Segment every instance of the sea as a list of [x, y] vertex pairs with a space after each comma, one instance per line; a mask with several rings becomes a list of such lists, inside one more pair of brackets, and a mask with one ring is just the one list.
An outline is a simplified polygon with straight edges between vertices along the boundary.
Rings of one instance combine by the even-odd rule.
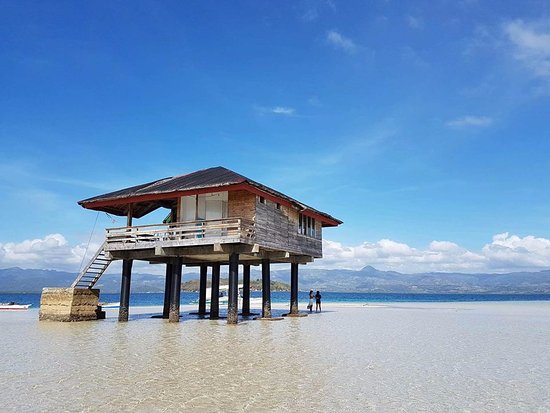
[[[322, 292], [322, 301], [328, 303], [347, 303], [351, 304], [378, 303], [425, 302], [460, 302], [515, 301], [550, 301], [550, 294], [429, 294], [407, 293], [364, 293], [342, 292]], [[130, 293], [130, 306], [149, 307], [163, 305], [164, 293]], [[39, 307], [40, 299], [40, 293], [0, 293], [0, 302], [16, 302], [22, 304], [31, 304], [34, 308]], [[197, 303], [198, 298], [198, 292], [181, 292], [181, 305]], [[285, 303], [290, 301], [289, 292], [272, 292], [272, 303]], [[111, 304], [119, 302], [119, 294], [100, 293], [100, 303]], [[308, 292], [300, 292], [298, 297], [300, 302], [304, 303], [308, 301]], [[251, 298], [261, 298], [261, 292], [251, 291]]]
[[[202, 319], [192, 314], [197, 293], [182, 293], [182, 310], [179, 324], [153, 317], [162, 311], [163, 294], [131, 294], [130, 321], [122, 323], [117, 320], [118, 309], [107, 307], [107, 318], [103, 320], [67, 323], [38, 321], [39, 294], [1, 294], [0, 300], [32, 304], [31, 311], [0, 311], [0, 336], [3, 342], [0, 357], [0, 411], [5, 412], [321, 412], [550, 412], [550, 295], [479, 295], [361, 294], [324, 292], [323, 311], [302, 317], [282, 317], [269, 320], [240, 319], [238, 325], [228, 325], [226, 320]], [[280, 314], [288, 307], [289, 293], [273, 292], [273, 305]], [[101, 294], [100, 302], [118, 303], [118, 295]], [[307, 293], [300, 293], [300, 305], [303, 312], [307, 303]]]

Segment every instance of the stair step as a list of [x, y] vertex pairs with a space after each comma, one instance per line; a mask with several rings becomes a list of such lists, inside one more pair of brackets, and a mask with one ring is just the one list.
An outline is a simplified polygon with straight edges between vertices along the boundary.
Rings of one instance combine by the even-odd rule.
[[113, 260], [107, 257], [105, 249], [106, 242], [104, 242], [85, 268], [84, 271], [79, 274], [71, 286], [79, 288], [92, 288], [102, 275]]

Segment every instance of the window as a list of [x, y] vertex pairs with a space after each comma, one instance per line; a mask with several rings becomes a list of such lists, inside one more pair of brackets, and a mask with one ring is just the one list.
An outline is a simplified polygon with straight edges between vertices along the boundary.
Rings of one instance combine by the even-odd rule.
[[181, 197], [180, 210], [180, 219], [185, 222], [199, 220], [213, 220], [226, 218], [228, 214], [228, 192], [217, 192], [215, 193], [210, 193], [197, 195], [185, 196]]
[[315, 219], [311, 217], [303, 215], [304, 214], [299, 214], [299, 226], [298, 233], [311, 237], [315, 237], [316, 235], [315, 224]]
[[262, 196], [259, 197], [259, 202], [262, 204], [266, 204], [266, 201], [264, 197]]
[[281, 208], [281, 204], [280, 203], [276, 203], [276, 209], [280, 210]]

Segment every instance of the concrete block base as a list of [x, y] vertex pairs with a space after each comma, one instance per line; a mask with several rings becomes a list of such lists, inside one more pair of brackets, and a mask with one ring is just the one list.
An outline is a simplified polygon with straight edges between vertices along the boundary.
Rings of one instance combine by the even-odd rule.
[[44, 288], [41, 297], [39, 316], [39, 320], [64, 321], [75, 321], [96, 320], [104, 317], [104, 313], [99, 305], [99, 289], [61, 288]]

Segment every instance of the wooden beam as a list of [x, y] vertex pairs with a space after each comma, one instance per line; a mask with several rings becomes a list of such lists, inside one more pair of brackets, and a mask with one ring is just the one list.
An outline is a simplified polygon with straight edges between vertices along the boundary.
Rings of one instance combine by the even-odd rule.
[[128, 206], [127, 219], [127, 227], [131, 227], [132, 226], [133, 210], [133, 205], [131, 202]]

